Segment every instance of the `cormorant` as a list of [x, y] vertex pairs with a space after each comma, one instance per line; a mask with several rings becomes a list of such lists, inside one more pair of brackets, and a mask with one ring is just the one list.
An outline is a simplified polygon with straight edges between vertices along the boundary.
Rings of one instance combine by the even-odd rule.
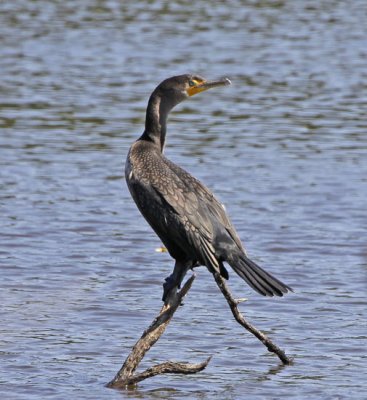
[[146, 112], [145, 130], [141, 136], [130, 148], [125, 167], [126, 181], [131, 194], [139, 210], [159, 237], [175, 261], [173, 273], [165, 280], [164, 286], [163, 301], [167, 301], [171, 294], [176, 293], [187, 271], [196, 266], [205, 265], [211, 273], [218, 272], [226, 279], [230, 276], [222, 263], [227, 262], [240, 277], [244, 279], [255, 291], [265, 296], [282, 296], [292, 289], [271, 275], [249, 259], [235, 229], [226, 213], [225, 208], [203, 184], [187, 172], [166, 158], [163, 154], [165, 142], [167, 117], [172, 108], [189, 97], [211, 88], [231, 84], [228, 78], [214, 81], [208, 81], [197, 75], [184, 74], [167, 79], [160, 83], [150, 96]]

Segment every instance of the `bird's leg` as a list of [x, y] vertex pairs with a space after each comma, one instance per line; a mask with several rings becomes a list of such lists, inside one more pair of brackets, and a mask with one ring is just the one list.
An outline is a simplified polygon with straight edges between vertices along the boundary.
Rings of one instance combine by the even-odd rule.
[[183, 280], [187, 272], [191, 268], [192, 264], [191, 263], [176, 261], [173, 272], [171, 275], [166, 278], [163, 284], [163, 295], [162, 299], [167, 305], [169, 299], [172, 295], [176, 294], [177, 290], [181, 287], [182, 280]]

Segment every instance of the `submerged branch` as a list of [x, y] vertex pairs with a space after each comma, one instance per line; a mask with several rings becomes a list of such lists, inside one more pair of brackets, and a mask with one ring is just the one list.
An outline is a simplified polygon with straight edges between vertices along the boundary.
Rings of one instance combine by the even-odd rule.
[[130, 385], [134, 385], [141, 381], [155, 376], [161, 374], [165, 374], [169, 373], [174, 374], [193, 374], [201, 371], [206, 368], [211, 359], [211, 356], [208, 359], [200, 363], [195, 364], [193, 363], [184, 363], [168, 361], [154, 366], [148, 369], [141, 373], [130, 376], [127, 381], [117, 381], [112, 384], [114, 385], [109, 384], [106, 386], [117, 388], [123, 388]]

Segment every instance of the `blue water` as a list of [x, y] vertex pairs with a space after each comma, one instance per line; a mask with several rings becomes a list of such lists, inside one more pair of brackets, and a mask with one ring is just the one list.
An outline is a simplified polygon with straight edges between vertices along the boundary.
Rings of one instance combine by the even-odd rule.
[[[134, 2], [80, 0], [56, 2], [18, 0], [0, 3], [0, 267], [0, 396], [5, 399], [119, 399], [123, 398], [276, 399], [283, 397], [299, 399], [362, 399], [366, 398], [367, 278], [366, 207], [367, 185], [367, 77], [366, 70], [367, 4], [363, 1], [230, 1], [223, 3], [142, 1]], [[202, 94], [177, 107], [169, 120], [166, 155], [206, 183], [224, 203], [251, 257], [295, 289], [295, 293], [280, 299], [261, 298], [232, 273], [228, 283], [236, 296], [249, 298], [240, 308], [248, 319], [267, 334], [296, 361], [285, 368], [257, 340], [237, 325], [208, 271], [201, 267], [192, 289], [159, 342], [145, 358], [140, 368], [168, 360], [198, 362], [214, 355], [206, 371], [190, 376], [162, 375], [140, 383], [136, 390], [117, 392], [104, 386], [117, 372], [131, 348], [161, 307], [162, 282], [174, 265], [168, 254], [155, 251], [161, 244], [135, 208], [123, 179], [123, 165], [129, 146], [142, 133], [147, 98], [156, 85], [168, 76], [192, 71], [208, 78], [229, 77], [234, 85]]]

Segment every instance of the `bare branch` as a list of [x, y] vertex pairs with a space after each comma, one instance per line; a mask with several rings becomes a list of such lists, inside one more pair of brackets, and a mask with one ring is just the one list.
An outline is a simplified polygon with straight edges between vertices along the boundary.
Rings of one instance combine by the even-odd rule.
[[269, 339], [265, 334], [258, 330], [252, 325], [248, 322], [245, 319], [241, 313], [238, 308], [238, 300], [234, 299], [225, 281], [219, 273], [215, 272], [213, 274], [216, 282], [219, 288], [226, 299], [229, 305], [233, 315], [237, 322], [247, 330], [259, 339], [267, 348], [271, 352], [275, 353], [279, 358], [283, 364], [288, 365], [292, 363], [292, 359], [287, 356], [283, 350], [282, 350]]
[[[166, 328], [180, 304], [184, 296], [188, 293], [195, 278], [193, 274], [186, 282], [183, 287], [179, 292], [172, 292], [166, 304], [163, 306], [158, 315], [144, 332], [131, 351], [125, 362], [112, 381], [105, 386], [113, 388], [125, 388], [131, 385], [135, 385], [139, 382], [148, 378], [161, 374], [173, 373], [176, 374], [192, 374], [201, 371], [206, 368], [211, 358], [197, 364], [174, 362], [170, 361], [159, 364], [147, 369], [140, 373], [134, 373], [148, 350], [154, 345], [164, 332]], [[226, 299], [229, 305], [233, 315], [238, 323], [255, 336], [267, 347], [269, 351], [275, 353], [280, 359], [284, 365], [292, 364], [292, 360], [264, 334], [248, 323], [238, 309], [238, 304], [247, 299], [234, 299], [225, 281], [219, 273], [213, 273], [215, 280], [219, 288]]]

